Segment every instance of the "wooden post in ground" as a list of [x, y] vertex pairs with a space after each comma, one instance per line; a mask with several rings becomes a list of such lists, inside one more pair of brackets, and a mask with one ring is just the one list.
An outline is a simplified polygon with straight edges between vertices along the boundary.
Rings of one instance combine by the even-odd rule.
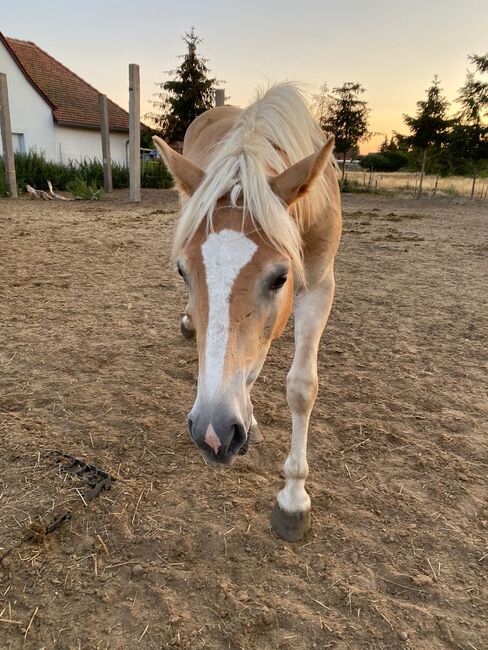
[[0, 73], [0, 128], [2, 140], [3, 154], [5, 165], [7, 186], [9, 191], [9, 195], [13, 198], [17, 198], [17, 190], [15, 164], [11, 126], [10, 114], [8, 96], [7, 78], [5, 73]]
[[424, 150], [423, 154], [419, 181], [418, 192], [416, 198], [419, 199], [421, 198], [423, 191], [423, 183], [425, 175], [426, 164], [427, 158], [427, 147], [425, 147]]
[[104, 188], [105, 192], [109, 193], [113, 191], [112, 172], [110, 146], [110, 139], [108, 115], [107, 95], [99, 94], [100, 120], [101, 130], [102, 152], [104, 179]]
[[129, 157], [130, 189], [129, 196], [131, 202], [140, 202], [141, 198], [140, 139], [140, 72], [138, 64], [129, 64]]
[[224, 106], [225, 102], [225, 89], [216, 89], [215, 92], [215, 106], [217, 107]]

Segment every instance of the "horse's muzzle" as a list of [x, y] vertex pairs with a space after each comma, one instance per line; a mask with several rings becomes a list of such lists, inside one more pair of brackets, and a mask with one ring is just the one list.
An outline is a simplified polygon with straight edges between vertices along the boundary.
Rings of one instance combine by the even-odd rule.
[[241, 454], [247, 452], [248, 442], [248, 437], [246, 429], [243, 424], [239, 419], [222, 416], [213, 418], [211, 422], [206, 421], [200, 418], [194, 418], [191, 413], [188, 419], [188, 426], [191, 438], [199, 448], [203, 455], [209, 462], [224, 465], [231, 465], [234, 461], [237, 454]]

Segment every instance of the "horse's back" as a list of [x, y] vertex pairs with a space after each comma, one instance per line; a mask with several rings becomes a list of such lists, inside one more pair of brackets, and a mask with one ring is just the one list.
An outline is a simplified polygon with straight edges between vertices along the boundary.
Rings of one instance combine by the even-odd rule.
[[185, 135], [183, 147], [183, 155], [202, 168], [205, 169], [214, 149], [214, 145], [222, 139], [234, 125], [242, 112], [242, 109], [231, 106], [223, 106], [210, 109], [201, 114], [190, 124]]

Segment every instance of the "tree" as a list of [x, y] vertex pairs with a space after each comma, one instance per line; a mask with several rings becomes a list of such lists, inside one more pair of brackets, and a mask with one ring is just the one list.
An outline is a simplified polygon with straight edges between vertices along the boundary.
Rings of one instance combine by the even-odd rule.
[[479, 55], [473, 54], [468, 57], [471, 62], [475, 64], [477, 69], [479, 73], [488, 73], [488, 53], [483, 55]]
[[[453, 142], [473, 163], [471, 199], [474, 195], [476, 182], [481, 161], [488, 159], [488, 126], [484, 120], [488, 115], [488, 82], [477, 79], [476, 74], [468, 70], [465, 82], [459, 91], [457, 101], [461, 107], [454, 127]], [[483, 56], [471, 55], [470, 60], [474, 62], [481, 73], [488, 71], [488, 55]]]
[[387, 135], [385, 133], [385, 137], [384, 140], [378, 149], [379, 153], [383, 153], [389, 150], [389, 143]]
[[336, 152], [343, 155], [342, 166], [342, 179], [344, 182], [345, 170], [345, 164], [348, 153], [357, 149], [358, 143], [369, 136], [368, 125], [369, 108], [366, 101], [359, 98], [366, 91], [359, 83], [347, 82], [340, 87], [333, 88], [333, 92], [327, 95], [327, 100], [322, 107], [322, 113], [319, 123], [323, 130], [334, 135]]
[[432, 84], [427, 90], [427, 98], [417, 102], [417, 112], [415, 116], [404, 115], [404, 121], [410, 130], [411, 135], [403, 138], [405, 142], [415, 149], [419, 149], [422, 154], [420, 176], [417, 198], [422, 195], [423, 185], [428, 151], [433, 148], [437, 150], [446, 142], [450, 122], [447, 117], [449, 103], [442, 95], [439, 79], [435, 75]]
[[384, 140], [380, 146], [378, 151], [381, 153], [387, 152], [398, 151], [401, 147], [401, 136], [400, 136], [394, 132], [393, 133], [389, 141], [386, 133]]
[[181, 142], [190, 123], [199, 115], [214, 105], [214, 94], [213, 89], [217, 83], [215, 79], [208, 76], [207, 60], [198, 55], [197, 47], [201, 42], [193, 28], [181, 38], [187, 46], [187, 52], [181, 56], [182, 62], [178, 69], [166, 73], [172, 77], [167, 81], [159, 83], [160, 92], [155, 95], [156, 99], [152, 103], [157, 112], [148, 114], [159, 130], [162, 136], [171, 143]]
[[321, 124], [326, 114], [329, 101], [328, 87], [326, 83], [323, 83], [319, 90], [319, 93], [314, 95], [312, 100], [311, 109], [312, 113], [317, 121]]

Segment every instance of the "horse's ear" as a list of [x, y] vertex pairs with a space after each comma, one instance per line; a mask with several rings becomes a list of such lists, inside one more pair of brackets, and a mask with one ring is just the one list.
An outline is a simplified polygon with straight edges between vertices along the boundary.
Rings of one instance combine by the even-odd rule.
[[335, 142], [334, 136], [330, 136], [324, 145], [318, 152], [307, 157], [296, 163], [277, 176], [271, 178], [270, 185], [273, 191], [286, 205], [290, 205], [299, 198], [307, 193], [315, 181], [324, 171], [329, 161]]
[[157, 136], [153, 136], [153, 141], [156, 146], [175, 181], [178, 189], [188, 195], [192, 195], [202, 180], [204, 173], [199, 167], [175, 151], [163, 140]]

